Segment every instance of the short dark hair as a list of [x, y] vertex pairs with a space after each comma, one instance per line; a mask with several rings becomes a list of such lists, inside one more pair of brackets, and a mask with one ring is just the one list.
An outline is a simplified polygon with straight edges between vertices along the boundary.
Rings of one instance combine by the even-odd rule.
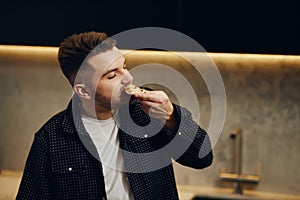
[[58, 52], [58, 59], [60, 66], [63, 73], [69, 81], [72, 86], [73, 86], [78, 71], [81, 65], [87, 56], [93, 51], [93, 54], [104, 52], [112, 49], [116, 46], [116, 41], [108, 37], [106, 33], [100, 32], [90, 31], [92, 32], [86, 32], [78, 34], [74, 34], [64, 39], [62, 43], [60, 44]]

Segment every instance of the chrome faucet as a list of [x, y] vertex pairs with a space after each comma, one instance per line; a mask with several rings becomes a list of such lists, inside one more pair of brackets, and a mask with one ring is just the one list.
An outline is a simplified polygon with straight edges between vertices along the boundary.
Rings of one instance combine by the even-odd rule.
[[242, 131], [240, 128], [236, 128], [238, 129], [233, 130], [230, 135], [230, 138], [234, 140], [234, 173], [226, 173], [224, 168], [220, 172], [220, 178], [225, 181], [235, 182], [234, 183], [234, 193], [237, 194], [243, 194], [242, 182], [243, 183], [251, 183], [258, 184], [260, 177], [260, 165], [258, 165], [257, 173], [256, 175], [252, 175], [242, 174], [242, 152], [243, 148]]
[[235, 173], [240, 174], [241, 174], [242, 168], [242, 163], [241, 165], [242, 159], [242, 149], [243, 151], [242, 142], [242, 130], [240, 128], [236, 128], [238, 129], [233, 130], [230, 135], [230, 138], [234, 140], [234, 169]]

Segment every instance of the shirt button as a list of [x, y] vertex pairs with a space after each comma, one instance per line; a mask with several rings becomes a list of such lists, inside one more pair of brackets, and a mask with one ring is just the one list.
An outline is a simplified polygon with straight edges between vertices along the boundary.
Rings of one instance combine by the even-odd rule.
[[72, 167], [69, 167], [68, 170], [71, 171], [72, 171]]
[[143, 136], [146, 138], [149, 136], [146, 134]]
[[178, 135], [181, 135], [183, 133], [179, 132], [178, 131]]

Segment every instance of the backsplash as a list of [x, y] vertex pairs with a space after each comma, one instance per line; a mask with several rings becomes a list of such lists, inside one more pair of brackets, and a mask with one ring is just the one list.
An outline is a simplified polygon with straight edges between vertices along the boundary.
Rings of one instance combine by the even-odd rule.
[[[203, 186], [233, 187], [231, 184], [220, 181], [219, 176], [219, 170], [226, 167], [226, 171], [233, 171], [233, 142], [230, 138], [230, 132], [239, 127], [243, 130], [243, 146], [242, 169], [242, 174], [255, 174], [259, 163], [261, 167], [260, 181], [258, 185], [245, 185], [254, 190], [294, 194], [300, 194], [300, 172], [298, 168], [300, 161], [299, 155], [300, 151], [300, 94], [299, 90], [300, 86], [300, 63], [299, 57], [291, 57], [264, 55], [233, 55], [229, 58], [223, 57], [216, 54], [211, 55], [219, 69], [223, 79], [226, 91], [227, 101], [227, 106], [226, 119], [222, 133], [217, 143], [214, 148], [214, 163], [210, 168], [200, 171], [194, 171], [178, 165], [176, 167], [177, 179], [179, 183]], [[208, 109], [203, 109], [202, 117], [206, 115], [205, 110]], [[206, 104], [202, 102], [201, 106], [206, 108]], [[207, 122], [203, 125], [207, 126]]]

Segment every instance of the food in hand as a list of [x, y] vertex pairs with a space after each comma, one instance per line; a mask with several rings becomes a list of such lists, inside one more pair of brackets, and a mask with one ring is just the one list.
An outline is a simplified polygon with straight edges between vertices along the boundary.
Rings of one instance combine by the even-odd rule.
[[138, 86], [132, 83], [128, 84], [125, 88], [125, 92], [130, 95], [132, 95], [142, 93], [146, 93], [146, 90], [138, 87]]

